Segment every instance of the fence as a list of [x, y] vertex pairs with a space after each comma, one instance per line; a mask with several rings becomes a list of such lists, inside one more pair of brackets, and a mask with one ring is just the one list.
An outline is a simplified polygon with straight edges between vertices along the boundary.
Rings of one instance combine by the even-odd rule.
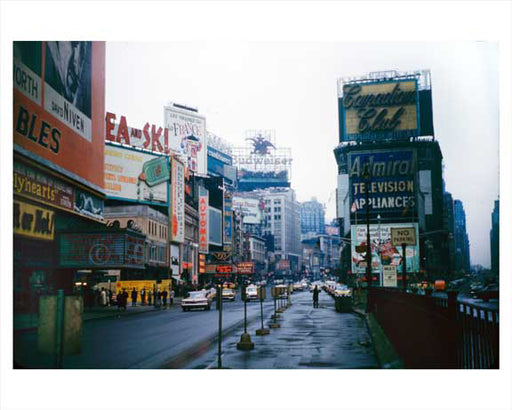
[[438, 368], [486, 369], [499, 367], [499, 312], [458, 301], [456, 292], [448, 292], [448, 299], [429, 296], [406, 293], [394, 288], [369, 288], [368, 293], [368, 311], [372, 313], [382, 327], [407, 368], [433, 369]]

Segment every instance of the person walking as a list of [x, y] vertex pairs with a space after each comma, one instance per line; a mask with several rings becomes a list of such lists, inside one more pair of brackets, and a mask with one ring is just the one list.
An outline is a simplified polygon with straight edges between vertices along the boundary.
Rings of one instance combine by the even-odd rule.
[[164, 289], [162, 293], [162, 297], [163, 305], [166, 310], [167, 307], [167, 299], [168, 293], [166, 289]]
[[319, 292], [318, 286], [316, 284], [315, 287], [313, 291], [313, 306], [314, 308], [318, 308]]
[[143, 306], [145, 305], [145, 301], [146, 295], [145, 288], [143, 288], [140, 293], [141, 297], [141, 305]]
[[137, 298], [137, 292], [135, 288], [134, 287], [131, 293], [132, 305], [132, 306], [136, 306]]
[[170, 304], [171, 307], [173, 304], [173, 302], [175, 294], [174, 290], [171, 290], [169, 294]]
[[159, 289], [156, 294], [156, 301], [155, 299], [156, 305], [157, 307], [161, 307], [161, 292]]
[[152, 292], [150, 289], [148, 292], [148, 305], [151, 305], [152, 303]]
[[122, 295], [122, 298], [123, 308], [125, 312], [127, 309], [128, 293], [124, 288]]
[[107, 305], [107, 296], [106, 292], [104, 288], [102, 288], [100, 294], [100, 303], [101, 307], [106, 307]]

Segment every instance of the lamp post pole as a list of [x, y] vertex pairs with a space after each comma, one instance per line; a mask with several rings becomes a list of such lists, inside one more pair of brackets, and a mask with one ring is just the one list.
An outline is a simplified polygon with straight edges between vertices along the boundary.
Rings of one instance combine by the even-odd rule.
[[383, 268], [382, 264], [381, 247], [381, 215], [379, 214], [377, 215], [378, 225], [378, 245], [379, 265], [379, 275], [380, 285], [382, 288], [383, 284]]

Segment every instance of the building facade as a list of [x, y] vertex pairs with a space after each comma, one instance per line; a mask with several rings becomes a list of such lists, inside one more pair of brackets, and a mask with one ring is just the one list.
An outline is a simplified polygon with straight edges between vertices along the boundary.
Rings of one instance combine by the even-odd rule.
[[456, 264], [455, 269], [457, 273], [470, 273], [470, 244], [466, 228], [466, 216], [462, 202], [459, 200], [454, 200], [454, 212], [455, 234], [455, 246]]
[[312, 198], [312, 200], [301, 203], [301, 234], [306, 234], [311, 232], [318, 234], [323, 234], [325, 230], [325, 212], [323, 204], [319, 203], [316, 198]]
[[492, 223], [490, 233], [491, 261], [491, 269], [493, 274], [499, 275], [499, 213], [499, 199], [494, 201], [494, 208], [492, 214]]

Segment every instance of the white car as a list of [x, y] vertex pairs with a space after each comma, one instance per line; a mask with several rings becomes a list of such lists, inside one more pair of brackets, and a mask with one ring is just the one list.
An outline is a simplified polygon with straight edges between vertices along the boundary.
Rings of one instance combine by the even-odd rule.
[[197, 309], [210, 310], [211, 304], [211, 299], [205, 291], [194, 291], [189, 293], [188, 297], [183, 299], [181, 303], [181, 308], [182, 306], [183, 311], [189, 311], [192, 309]]
[[234, 301], [236, 296], [236, 294], [234, 290], [233, 289], [225, 288], [222, 291], [222, 298], [223, 300]]
[[246, 289], [246, 295], [247, 301], [256, 300], [258, 300], [258, 287], [255, 285], [249, 285]]

